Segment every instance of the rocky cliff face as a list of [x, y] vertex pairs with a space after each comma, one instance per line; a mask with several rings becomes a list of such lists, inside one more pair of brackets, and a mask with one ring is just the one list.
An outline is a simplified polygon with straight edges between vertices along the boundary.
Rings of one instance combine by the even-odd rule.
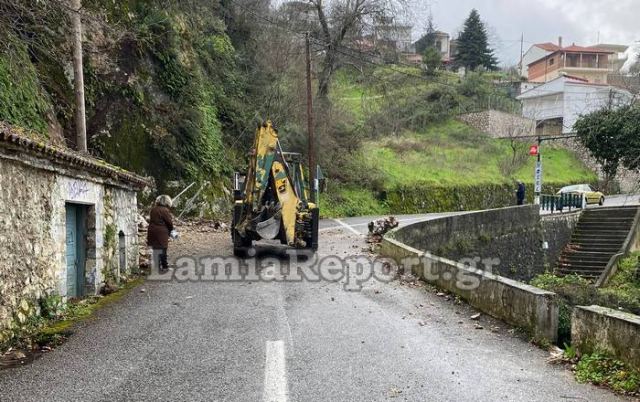
[[[155, 177], [161, 191], [169, 181], [204, 181], [226, 176], [234, 159], [233, 153], [224, 149], [225, 138], [235, 138], [245, 123], [243, 108], [244, 84], [236, 63], [236, 52], [227, 34], [217, 2], [200, 0], [185, 2], [176, 0], [158, 1], [147, 0], [116, 2], [109, 0], [85, 1], [82, 15], [84, 30], [84, 60], [89, 146], [92, 153], [124, 168]], [[74, 129], [74, 102], [68, 10], [57, 2], [38, 8], [35, 0], [26, 0], [23, 5], [13, 5], [10, 0], [0, 0], [0, 8], [3, 12], [0, 36], [7, 45], [0, 57], [0, 119], [34, 131], [48, 141], [73, 147]], [[9, 23], [12, 17], [20, 17], [28, 22], [21, 25]], [[219, 185], [209, 190], [213, 194], [222, 194], [223, 188]]]

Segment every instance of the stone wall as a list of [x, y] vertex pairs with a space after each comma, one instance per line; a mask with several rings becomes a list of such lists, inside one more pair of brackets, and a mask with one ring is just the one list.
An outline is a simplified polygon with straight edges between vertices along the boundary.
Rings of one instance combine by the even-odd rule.
[[461, 121], [494, 138], [515, 137], [535, 135], [535, 129], [536, 125], [534, 120], [529, 119], [516, 115], [495, 110], [488, 110], [480, 112], [465, 114], [458, 117]]
[[14, 323], [14, 317], [24, 320], [36, 311], [32, 301], [43, 297], [47, 292], [56, 287], [57, 275], [56, 252], [51, 235], [52, 223], [51, 219], [53, 207], [50, 196], [55, 185], [55, 177], [51, 175], [41, 175], [36, 169], [27, 169], [15, 163], [0, 158], [0, 319], [0, 342], [7, 336], [7, 332]]
[[[492, 273], [513, 279], [527, 282], [537, 275], [552, 270], [561, 251], [568, 243], [580, 213], [550, 215], [541, 218], [538, 206], [528, 205], [465, 213], [417, 223], [403, 227], [389, 235], [394, 239], [411, 247], [456, 261], [468, 263], [475, 261], [478, 268], [488, 269], [485, 260], [493, 260], [497, 264], [491, 266]], [[543, 247], [544, 241], [548, 244], [548, 250]]]
[[[605, 179], [601, 166], [590, 154], [588, 150], [575, 138], [570, 138], [557, 141], [555, 143], [574, 152], [585, 165], [596, 172], [601, 181]], [[619, 187], [612, 190], [616, 193], [619, 192], [623, 194], [635, 194], [640, 193], [640, 172], [631, 171], [620, 167], [617, 174], [614, 179], [617, 183]]]
[[[109, 276], [118, 279], [119, 253], [117, 245], [118, 233], [122, 230], [126, 244], [126, 266], [121, 274], [126, 275], [131, 268], [137, 266], [137, 202], [135, 189], [102, 177], [71, 168], [66, 168], [42, 158], [0, 148], [0, 234], [0, 328], [0, 343], [9, 338], [15, 329], [30, 315], [39, 313], [38, 301], [45, 296], [54, 294], [65, 296], [67, 287], [66, 278], [66, 203], [85, 205], [90, 212], [87, 221], [87, 257], [84, 282], [86, 294], [97, 294]], [[112, 238], [112, 232], [116, 237], [115, 248]]]
[[573, 309], [571, 335], [572, 343], [576, 348], [579, 354], [589, 354], [595, 352], [604, 352], [630, 364], [640, 370], [640, 316], [635, 315], [599, 306], [578, 306]]

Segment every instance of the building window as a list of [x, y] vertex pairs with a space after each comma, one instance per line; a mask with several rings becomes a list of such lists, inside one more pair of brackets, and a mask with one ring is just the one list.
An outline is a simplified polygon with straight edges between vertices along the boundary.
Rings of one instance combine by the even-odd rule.
[[554, 65], [554, 58], [551, 58], [549, 61], [549, 65]]

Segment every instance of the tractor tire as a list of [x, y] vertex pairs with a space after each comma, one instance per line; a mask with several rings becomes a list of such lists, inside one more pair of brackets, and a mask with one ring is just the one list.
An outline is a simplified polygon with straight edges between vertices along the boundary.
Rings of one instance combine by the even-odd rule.
[[311, 225], [311, 236], [306, 240], [307, 244], [307, 249], [308, 249], [314, 252], [317, 252], [319, 244], [319, 210], [320, 209], [316, 208], [311, 210], [311, 218], [312, 216]]
[[243, 206], [241, 205], [235, 205], [234, 208], [231, 229], [233, 246], [234, 256], [239, 257], [246, 257], [248, 249], [252, 248], [252, 240], [242, 237], [235, 228], [236, 224], [240, 220], [242, 212]]

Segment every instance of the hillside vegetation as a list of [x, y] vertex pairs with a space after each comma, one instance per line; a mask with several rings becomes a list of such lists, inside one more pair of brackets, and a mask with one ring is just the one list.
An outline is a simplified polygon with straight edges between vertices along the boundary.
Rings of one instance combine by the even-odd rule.
[[[412, 78], [388, 69], [381, 68], [373, 72], [372, 77], [386, 77], [376, 80], [362, 81], [353, 73], [342, 72], [333, 94], [335, 101], [351, 114], [364, 130], [361, 152], [353, 164], [363, 170], [363, 183], [345, 181], [330, 183], [330, 191], [323, 198], [324, 216], [359, 215], [408, 212], [432, 212], [448, 210], [487, 208], [514, 204], [515, 180], [521, 180], [527, 184], [529, 197], [532, 198], [535, 158], [528, 156], [528, 143], [516, 141], [512, 144], [510, 140], [496, 140], [456, 120], [455, 114], [483, 107], [481, 100], [490, 96], [499, 97], [482, 77], [471, 77], [475, 82], [463, 82], [456, 84], [457, 77], [447, 74], [441, 76], [450, 86]], [[563, 148], [548, 145], [543, 149], [545, 191], [550, 192], [568, 183], [593, 182], [598, 178], [574, 154]], [[503, 105], [510, 101], [503, 94]], [[395, 85], [390, 85], [395, 75]]]
[[[246, 2], [225, 0], [167, 0], [83, 1], [84, 64], [89, 152], [101, 159], [156, 180], [157, 192], [175, 194], [192, 182], [197, 182], [185, 199], [204, 187], [198, 206], [201, 213], [228, 219], [230, 175], [234, 169], [243, 169], [256, 122], [272, 118], [286, 151], [307, 153], [303, 36], [293, 36], [269, 19], [254, 18], [261, 13], [290, 24], [286, 11], [261, 0], [251, 1], [251, 13]], [[383, 65], [359, 55], [338, 60], [341, 67], [332, 77], [329, 100], [317, 94], [315, 105], [319, 161], [329, 182], [329, 190], [322, 198], [322, 215], [330, 216], [488, 208], [512, 203], [513, 179], [532, 180], [533, 161], [526, 156], [526, 144], [518, 144], [515, 154], [509, 142], [495, 141], [455, 121], [457, 114], [483, 109], [489, 104], [507, 112], [519, 106], [495, 81], [501, 73], [468, 74], [464, 79], [453, 73], [441, 72], [427, 76], [419, 68], [400, 65]], [[31, 130], [42, 140], [73, 148], [75, 139], [72, 53], [69, 10], [57, 2], [0, 0], [0, 37], [5, 48], [0, 54], [0, 120]], [[559, 149], [545, 150], [545, 182], [558, 185], [596, 179], [569, 153]], [[314, 49], [315, 80], [323, 65], [323, 51]]]
[[[87, 132], [90, 152], [95, 156], [141, 174], [155, 178], [159, 192], [169, 191], [170, 183], [211, 182], [209, 193], [220, 196], [224, 194], [224, 181], [220, 179], [229, 175], [235, 163], [235, 150], [246, 142], [240, 141], [231, 149], [224, 147], [242, 134], [246, 125], [252, 123], [248, 98], [251, 89], [242, 70], [241, 51], [233, 43], [224, 20], [225, 10], [222, 4], [204, 0], [184, 2], [176, 0], [153, 1], [149, 0], [126, 1], [94, 0], [83, 2], [85, 92], [87, 108]], [[0, 0], [4, 14], [0, 19], [0, 37], [5, 46], [0, 56], [0, 120], [32, 130], [44, 140], [70, 147], [74, 146], [74, 95], [71, 56], [71, 39], [68, 9], [61, 2], [19, 1]]]

